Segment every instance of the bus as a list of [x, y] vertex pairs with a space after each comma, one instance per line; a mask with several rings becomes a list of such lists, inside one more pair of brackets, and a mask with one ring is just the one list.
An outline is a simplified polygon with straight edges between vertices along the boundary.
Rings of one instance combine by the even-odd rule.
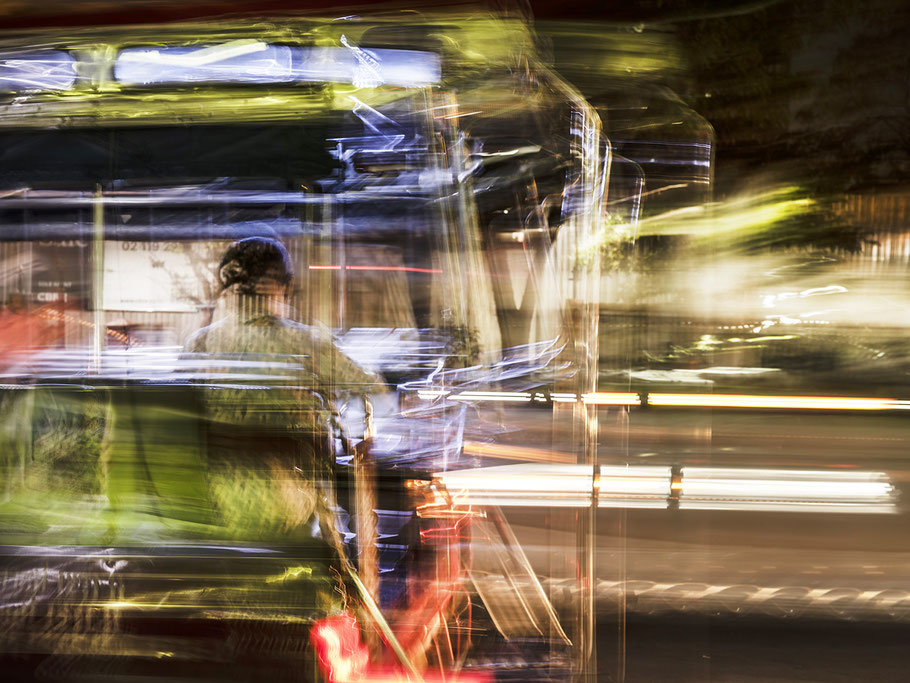
[[[0, 291], [3, 306], [3, 495], [0, 507], [4, 665], [20, 679], [65, 681], [110, 676], [223, 680], [564, 680], [594, 676], [593, 549], [596, 405], [584, 398], [596, 390], [598, 235], [609, 160], [595, 109], [537, 58], [532, 33], [525, 21], [486, 13], [401, 13], [334, 17], [294, 15], [60, 29], [38, 27], [4, 31], [0, 38]], [[462, 495], [471, 474], [528, 490], [529, 505], [547, 508], [540, 538], [571, 539], [547, 553], [547, 579], [578, 588], [558, 604], [517, 541], [497, 501]], [[253, 242], [281, 253], [280, 292], [254, 319], [234, 300], [232, 248]], [[198, 345], [241, 315], [243, 339], [295, 338], [300, 344]], [[531, 486], [540, 463], [572, 473], [571, 488]]]

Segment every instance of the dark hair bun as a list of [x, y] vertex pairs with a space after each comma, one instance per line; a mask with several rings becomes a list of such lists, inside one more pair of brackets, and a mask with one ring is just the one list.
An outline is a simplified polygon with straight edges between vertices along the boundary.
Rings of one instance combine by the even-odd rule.
[[224, 289], [238, 284], [242, 291], [248, 289], [252, 292], [257, 281], [263, 278], [270, 278], [287, 285], [293, 278], [293, 267], [287, 250], [281, 242], [270, 238], [260, 237], [250, 237], [233, 242], [227, 249], [219, 265], [219, 278]]

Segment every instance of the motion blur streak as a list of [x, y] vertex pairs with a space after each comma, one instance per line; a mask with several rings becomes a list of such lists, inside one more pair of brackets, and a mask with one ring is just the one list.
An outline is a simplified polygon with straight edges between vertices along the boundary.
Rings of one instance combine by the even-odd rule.
[[[594, 538], [533, 569], [506, 521], [494, 511], [457, 506], [432, 474], [513, 460], [586, 461], [589, 469], [542, 473], [529, 493], [518, 477], [512, 498], [549, 496], [563, 508], [546, 526], [569, 528], [592, 497], [595, 466], [594, 410], [576, 410], [582, 402], [633, 406], [638, 394], [596, 395], [596, 345], [599, 255], [584, 252], [599, 232], [609, 155], [596, 107], [551, 68], [527, 17], [478, 8], [337, 16], [265, 15], [184, 21], [143, 13], [135, 23], [0, 31], [0, 479], [0, 669], [9, 680], [69, 681], [97, 679], [283, 681], [555, 681], [593, 678], [594, 624], [581, 604], [557, 616], [535, 573], [592, 584]], [[600, 493], [622, 504], [664, 504], [668, 474], [628, 471]], [[500, 577], [529, 588], [489, 591], [482, 587]]]
[[[413, 267], [395, 266], [366, 266], [348, 265], [344, 267], [345, 270], [360, 271], [395, 272], [408, 272], [434, 274], [435, 273], [441, 273], [442, 271], [438, 269], [430, 269]], [[309, 270], [340, 270], [343, 268], [339, 265], [310, 265]]]
[[864, 410], [869, 411], [910, 409], [910, 402], [883, 398], [807, 396], [717, 395], [662, 393], [650, 393], [647, 403], [654, 406], [679, 406], [733, 408], [766, 408], [820, 410]]
[[[595, 589], [599, 610], [613, 610], [620, 601], [628, 601], [628, 608], [632, 613], [658, 615], [684, 613], [707, 615], [767, 616], [778, 617], [785, 615], [789, 618], [809, 617], [849, 621], [858, 619], [906, 623], [910, 618], [910, 594], [902, 589], [884, 587], [866, 590], [845, 585], [828, 588], [812, 588], [806, 585], [764, 585], [696, 582], [674, 583], [636, 579], [623, 581], [600, 580]], [[558, 582], [546, 581], [545, 585], [552, 589], [562, 588]]]
[[[637, 406], [641, 405], [671, 407], [759, 408], [793, 410], [828, 410], [863, 411], [910, 410], [910, 401], [886, 398], [809, 396], [763, 395], [669, 393], [650, 393], [643, 396], [637, 393], [597, 392], [580, 395], [551, 393], [549, 397], [552, 402], [581, 402], [592, 405]], [[466, 391], [454, 394], [443, 390], [419, 390], [418, 397], [424, 399], [433, 399], [448, 396], [451, 400], [474, 401], [518, 401], [545, 400], [543, 394], [528, 392]]]
[[530, 394], [522, 393], [494, 392], [481, 392], [470, 391], [451, 396], [451, 400], [478, 401], [524, 402], [529, 402], [531, 398]]
[[580, 397], [585, 404], [606, 405], [638, 405], [641, 399], [637, 393], [599, 393], [585, 394]]
[[681, 468], [681, 480], [675, 482], [670, 466], [601, 466], [596, 480], [592, 468], [583, 465], [549, 464], [508, 465], [436, 474], [456, 503], [483, 506], [553, 507], [585, 507], [591, 505], [593, 495], [597, 496], [597, 507], [626, 508], [666, 508], [676, 504], [681, 509], [787, 512], [844, 512], [886, 514], [897, 513], [896, 493], [887, 475], [879, 472], [691, 467]]
[[359, 628], [355, 618], [345, 615], [339, 615], [322, 620], [315, 626], [310, 637], [316, 648], [317, 654], [327, 673], [328, 683], [485, 683], [491, 679], [481, 674], [462, 674], [429, 672], [416, 678], [403, 672], [370, 665], [368, 648], [361, 642]]
[[75, 59], [67, 52], [52, 50], [30, 50], [30, 51], [4, 55], [0, 59], [0, 91], [23, 92], [47, 90], [67, 90], [72, 87], [76, 79]]
[[521, 446], [516, 446], [508, 444], [467, 442], [464, 445], [464, 452], [468, 455], [513, 460], [518, 460], [526, 462], [556, 462], [575, 463], [575, 454], [550, 449]]
[[590, 505], [593, 488], [593, 468], [577, 465], [548, 464], [532, 465], [521, 464], [455, 471], [436, 475], [444, 484], [454, 501], [476, 505], [582, 507]]
[[682, 484], [679, 505], [680, 509], [802, 511], [822, 512], [896, 513], [893, 488], [885, 474], [873, 472], [844, 472], [840, 471], [774, 470], [684, 467], [682, 471]]
[[270, 44], [253, 40], [239, 40], [208, 47], [167, 46], [155, 49], [129, 48], [122, 50], [115, 64], [115, 78], [119, 83], [144, 86], [208, 82], [259, 84], [297, 82], [325, 82], [350, 83], [357, 87], [377, 87], [385, 84], [404, 87], [423, 87], [439, 80], [439, 59], [437, 55], [410, 50], [372, 49], [378, 59], [365, 60], [365, 52], [351, 46], [344, 35], [340, 40], [346, 46], [332, 48], [294, 47]]

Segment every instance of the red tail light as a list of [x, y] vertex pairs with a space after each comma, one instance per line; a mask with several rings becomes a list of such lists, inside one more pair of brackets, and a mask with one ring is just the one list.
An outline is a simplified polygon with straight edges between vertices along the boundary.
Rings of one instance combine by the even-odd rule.
[[329, 683], [350, 683], [368, 680], [367, 673], [369, 666], [369, 653], [367, 647], [361, 642], [359, 628], [354, 615], [344, 614], [323, 619], [314, 624], [309, 637], [314, 647], [321, 667]]
[[[413, 679], [402, 671], [387, 667], [375, 668], [370, 666], [368, 649], [361, 641], [359, 628], [355, 616], [346, 614], [325, 618], [315, 623], [311, 631], [310, 639], [316, 651], [320, 666], [329, 683], [413, 683]], [[490, 683], [490, 677], [483, 674], [459, 674], [436, 671], [427, 671], [421, 675], [424, 683]]]

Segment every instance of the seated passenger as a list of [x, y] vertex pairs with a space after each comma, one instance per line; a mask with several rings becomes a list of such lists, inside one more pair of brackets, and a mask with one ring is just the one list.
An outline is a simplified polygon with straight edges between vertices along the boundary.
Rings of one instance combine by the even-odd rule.
[[209, 372], [202, 400], [206, 421], [208, 489], [217, 522], [231, 537], [252, 541], [312, 534], [312, 522], [318, 520], [323, 535], [330, 534], [332, 462], [328, 428], [332, 399], [338, 392], [367, 393], [383, 390], [379, 378], [365, 371], [335, 347], [329, 333], [286, 318], [289, 288], [294, 271], [285, 246], [273, 239], [253, 237], [229, 245], [218, 271], [224, 292], [230, 295], [228, 316], [192, 335], [185, 350], [200, 355]]

